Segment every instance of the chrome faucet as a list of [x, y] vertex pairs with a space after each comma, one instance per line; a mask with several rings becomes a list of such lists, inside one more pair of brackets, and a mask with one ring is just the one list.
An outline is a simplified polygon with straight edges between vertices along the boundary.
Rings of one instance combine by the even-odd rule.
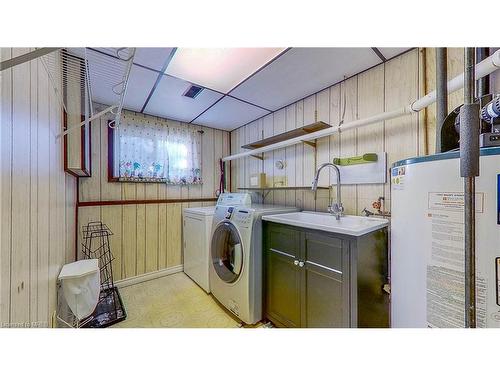
[[320, 171], [324, 168], [328, 166], [333, 168], [336, 172], [337, 179], [336, 182], [336, 193], [337, 197], [336, 198], [337, 202], [333, 203], [330, 199], [330, 204], [327, 209], [330, 214], [335, 215], [336, 219], [340, 221], [340, 218], [343, 214], [344, 209], [341, 200], [341, 191], [340, 172], [339, 168], [335, 164], [331, 163], [323, 163], [318, 169], [312, 184], [312, 190], [315, 191], [317, 190], [318, 183]]

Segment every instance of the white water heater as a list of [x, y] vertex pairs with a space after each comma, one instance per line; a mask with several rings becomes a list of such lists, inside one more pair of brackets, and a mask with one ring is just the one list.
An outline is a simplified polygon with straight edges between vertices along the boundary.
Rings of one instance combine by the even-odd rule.
[[[458, 151], [398, 161], [391, 169], [391, 326], [415, 328], [422, 327], [465, 327], [464, 220], [464, 207], [463, 180], [460, 176], [459, 155]], [[500, 147], [481, 149], [480, 164], [480, 175], [476, 180], [476, 317], [478, 327], [500, 327]]]

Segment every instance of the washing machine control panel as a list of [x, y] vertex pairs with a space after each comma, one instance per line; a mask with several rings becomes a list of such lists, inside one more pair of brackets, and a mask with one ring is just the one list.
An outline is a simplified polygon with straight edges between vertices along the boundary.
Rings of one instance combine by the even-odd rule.
[[252, 224], [252, 222], [253, 216], [251, 211], [246, 209], [238, 209], [234, 214], [232, 220], [240, 226], [242, 227], [249, 228]]
[[234, 207], [228, 207], [226, 213], [225, 212], [225, 217], [226, 219], [230, 219], [234, 209]]
[[246, 193], [222, 193], [219, 197], [217, 202], [217, 206], [240, 206], [238, 205], [250, 206], [251, 204], [251, 198], [250, 194]]
[[233, 213], [234, 209], [234, 207], [228, 207], [220, 206], [216, 206], [215, 213], [215, 217], [219, 218], [219, 220], [226, 219], [230, 219]]

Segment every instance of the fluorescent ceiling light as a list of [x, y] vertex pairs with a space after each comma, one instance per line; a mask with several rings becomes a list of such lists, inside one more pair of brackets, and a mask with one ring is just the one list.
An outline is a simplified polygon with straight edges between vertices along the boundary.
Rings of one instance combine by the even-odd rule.
[[284, 48], [219, 48], [215, 49], [207, 48], [178, 48], [167, 68], [166, 73], [181, 79], [224, 93], [228, 92], [256, 71], [274, 58], [284, 50]]

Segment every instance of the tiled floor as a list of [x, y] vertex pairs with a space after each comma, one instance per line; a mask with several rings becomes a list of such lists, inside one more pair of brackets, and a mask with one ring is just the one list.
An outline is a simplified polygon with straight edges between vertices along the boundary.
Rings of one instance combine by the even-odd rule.
[[128, 315], [126, 320], [115, 325], [112, 327], [139, 328], [160, 328], [164, 327], [187, 328], [235, 328], [239, 326], [238, 322], [231, 317], [211, 296], [207, 294], [188, 277], [181, 272], [157, 279], [121, 288], [119, 290]]

